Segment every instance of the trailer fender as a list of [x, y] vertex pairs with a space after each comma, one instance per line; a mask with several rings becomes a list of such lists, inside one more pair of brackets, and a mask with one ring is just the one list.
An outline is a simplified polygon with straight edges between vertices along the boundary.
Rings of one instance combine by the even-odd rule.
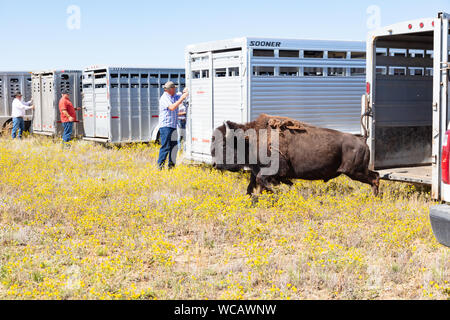
[[11, 121], [12, 123], [12, 118], [0, 118], [0, 129], [2, 129], [6, 127], [6, 125], [8, 125]]
[[3, 135], [10, 135], [12, 131], [13, 125], [13, 120], [12, 118], [10, 119], [3, 119], [0, 124], [0, 136]]
[[159, 125], [153, 130], [151, 138], [152, 143], [153, 142], [154, 142], [158, 141], [160, 136], [159, 135], [160, 127]]

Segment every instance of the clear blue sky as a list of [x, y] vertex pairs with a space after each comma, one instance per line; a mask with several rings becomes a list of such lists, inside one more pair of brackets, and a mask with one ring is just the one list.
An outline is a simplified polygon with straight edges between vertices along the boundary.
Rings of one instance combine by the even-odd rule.
[[[120, 66], [155, 66], [184, 67], [184, 49], [187, 44], [245, 36], [320, 39], [365, 40], [368, 31], [367, 22], [369, 16], [366, 12], [369, 6], [376, 5], [380, 8], [382, 26], [416, 18], [433, 17], [440, 11], [450, 12], [450, 0], [392, 0], [388, 1], [364, 0], [278, 0], [274, 1], [258, 0], [225, 0], [157, 1], [135, 0], [118, 1], [96, 0], [24, 0], [20, 1], [0, 0], [0, 70], [81, 69], [89, 65], [106, 64]], [[70, 31], [66, 24], [69, 16], [66, 11], [70, 5], [77, 5], [81, 10], [81, 29]]]

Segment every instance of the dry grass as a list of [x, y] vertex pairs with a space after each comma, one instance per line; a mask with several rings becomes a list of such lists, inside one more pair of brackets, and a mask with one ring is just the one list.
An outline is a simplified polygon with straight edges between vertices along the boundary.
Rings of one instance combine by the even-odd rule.
[[449, 299], [450, 251], [437, 243], [432, 234], [428, 218], [429, 194], [408, 185], [383, 183], [381, 198], [373, 198], [368, 187], [342, 178], [328, 184], [299, 181], [293, 188], [282, 187], [275, 195], [264, 195], [257, 203], [244, 195], [247, 181], [244, 175], [219, 173], [206, 168], [181, 166], [172, 172], [158, 172], [154, 165], [157, 149], [151, 146], [136, 146], [119, 149], [110, 149], [84, 142], [76, 142], [71, 151], [63, 152], [60, 143], [44, 138], [31, 138], [22, 142], [0, 141], [0, 298], [7, 299]]

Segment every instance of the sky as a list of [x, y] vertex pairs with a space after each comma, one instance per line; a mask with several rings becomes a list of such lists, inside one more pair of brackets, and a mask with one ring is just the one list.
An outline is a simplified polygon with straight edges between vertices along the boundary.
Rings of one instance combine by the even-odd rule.
[[119, 1], [105, 0], [24, 0], [20, 1], [0, 0], [0, 71], [32, 71], [48, 69], [81, 69], [94, 65], [158, 67], [184, 67], [184, 49], [188, 44], [247, 36], [302, 39], [365, 40], [369, 29], [409, 20], [437, 16], [437, 12], [450, 12], [450, 0], [397, 0], [393, 1], [359, 0], [307, 0], [278, 0], [274, 1], [258, 0], [218, 0], [162, 1], [134, 0]]

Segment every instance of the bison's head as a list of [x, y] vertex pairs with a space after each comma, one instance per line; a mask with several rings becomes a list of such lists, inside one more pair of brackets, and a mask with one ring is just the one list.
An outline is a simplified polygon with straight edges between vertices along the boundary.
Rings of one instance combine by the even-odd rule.
[[240, 125], [230, 122], [225, 122], [222, 126], [216, 129], [212, 138], [211, 153], [213, 160], [213, 165], [215, 169], [235, 172], [240, 171], [248, 165], [248, 152], [249, 140], [245, 133]]
[[225, 122], [224, 125], [216, 129], [212, 138], [211, 153], [213, 160], [213, 165], [216, 169], [237, 172], [250, 167], [257, 166], [264, 169], [264, 175], [273, 175], [278, 172], [280, 163], [280, 156], [279, 135], [275, 130], [261, 129], [256, 130], [254, 124], [250, 123], [245, 125], [241, 125], [231, 122]]

